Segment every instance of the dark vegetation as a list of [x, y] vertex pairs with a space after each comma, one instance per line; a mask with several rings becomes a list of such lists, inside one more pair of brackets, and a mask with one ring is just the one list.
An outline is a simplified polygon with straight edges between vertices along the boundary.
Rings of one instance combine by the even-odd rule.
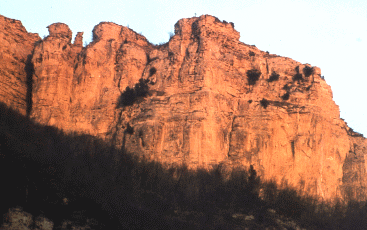
[[[0, 104], [0, 170], [2, 194], [0, 198], [0, 210], [2, 215], [9, 208], [18, 205], [34, 216], [41, 214], [54, 221], [56, 228], [64, 218], [70, 218], [70, 211], [83, 209], [87, 210], [86, 215], [97, 220], [98, 224], [92, 229], [233, 229], [237, 228], [262, 229], [281, 229], [277, 220], [288, 218], [307, 229], [367, 229], [367, 209], [359, 203], [351, 201], [347, 204], [337, 203], [333, 206], [317, 202], [304, 194], [300, 194], [285, 184], [278, 186], [272, 182], [262, 182], [252, 167], [248, 169], [237, 169], [228, 172], [220, 165], [208, 171], [204, 170], [192, 171], [185, 166], [166, 169], [159, 163], [149, 162], [115, 148], [107, 143], [92, 136], [71, 134], [67, 135], [52, 127], [36, 125], [28, 119]], [[253, 216], [254, 220], [250, 221], [232, 217], [235, 212]], [[65, 196], [71, 201], [66, 206], [61, 204]], [[78, 224], [83, 225], [82, 220]]]
[[249, 56], [251, 57], [255, 56], [255, 53], [253, 51], [249, 51]]
[[298, 82], [303, 80], [303, 75], [300, 73], [296, 73], [292, 78], [293, 81], [298, 81]]
[[306, 78], [307, 78], [313, 74], [314, 72], [314, 68], [313, 67], [305, 66], [303, 70], [303, 72]]
[[128, 123], [127, 124], [127, 128], [126, 126], [125, 132], [129, 134], [133, 134], [134, 132], [134, 130], [132, 126]]
[[[155, 74], [157, 70], [155, 69], [157, 68], [153, 67], [151, 68], [150, 68], [149, 72], [149, 76], [151, 76]], [[148, 83], [148, 82], [147, 81], [147, 83]]]
[[248, 70], [246, 73], [248, 80], [248, 84], [251, 85], [255, 85], [256, 83], [259, 79], [261, 75], [261, 74], [260, 70], [259, 70], [255, 68]]
[[270, 102], [266, 99], [264, 98], [260, 101], [260, 105], [264, 108], [266, 109]]
[[233, 29], [234, 27], [234, 23], [232, 22], [228, 22], [224, 20], [222, 21], [224, 22], [220, 21], [217, 17], [213, 17], [215, 18], [215, 22], [220, 23], [228, 24], [229, 23], [232, 27]]
[[275, 72], [272, 72], [272, 73], [269, 78], [268, 81], [269, 82], [271, 82], [279, 80], [279, 76], [281, 76]]
[[[140, 78], [138, 84], [137, 82], [133, 88], [130, 88], [128, 85], [126, 88], [119, 98], [117, 105], [118, 108], [133, 105], [139, 98], [143, 98], [147, 96], [149, 91], [149, 80], [147, 79]], [[151, 76], [152, 75], [156, 73], [156, 69], [151, 67], [150, 72]]]
[[280, 97], [284, 100], [288, 100], [290, 96], [290, 94], [291, 93], [287, 92]]
[[285, 84], [282, 89], [287, 90], [285, 91], [289, 91], [291, 88], [291, 86], [287, 84]]
[[[310, 77], [314, 72], [314, 68], [309, 66], [305, 66], [303, 69], [303, 73], [306, 78]], [[299, 66], [297, 66], [295, 70], [296, 70], [296, 74], [292, 77], [293, 81], [302, 81], [304, 80], [303, 77], [302, 73], [299, 72]]]

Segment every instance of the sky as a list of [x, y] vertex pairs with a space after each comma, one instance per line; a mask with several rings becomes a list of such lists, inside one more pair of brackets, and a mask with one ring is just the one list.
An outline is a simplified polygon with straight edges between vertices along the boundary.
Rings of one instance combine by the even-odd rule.
[[321, 68], [321, 73], [333, 90], [333, 99], [340, 108], [341, 116], [354, 131], [361, 133], [367, 138], [367, 74], [366, 70], [367, 64], [367, 0], [228, 0], [224, 1], [210, 0], [187, 0], [183, 1], [167, 0], [133, 1], [125, 0], [116, 1], [107, 0], [0, 0], [0, 14], [10, 18], [21, 20], [28, 32], [37, 33], [42, 37], [49, 35], [46, 26], [56, 22], [62, 22], [68, 25], [73, 32], [73, 37], [78, 32], [84, 32], [85, 45], [91, 41], [93, 27], [103, 21], [109, 21], [120, 25], [127, 26], [146, 37], [153, 44], [166, 43], [169, 39], [169, 34], [174, 32], [174, 25], [180, 18], [188, 18], [205, 14], [213, 15], [222, 20], [234, 23], [236, 29], [241, 35], [240, 41], [250, 45], [254, 45], [261, 50], [282, 56], [289, 57], [301, 63], [307, 63]]

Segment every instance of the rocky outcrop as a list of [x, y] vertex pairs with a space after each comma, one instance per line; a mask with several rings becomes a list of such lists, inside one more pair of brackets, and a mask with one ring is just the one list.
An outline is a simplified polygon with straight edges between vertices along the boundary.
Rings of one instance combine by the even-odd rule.
[[30, 213], [26, 212], [20, 207], [10, 208], [9, 211], [5, 214], [4, 215], [3, 222], [4, 222], [1, 229], [10, 230], [16, 229], [16, 230], [20, 229], [25, 230], [31, 229], [44, 230], [52, 230], [54, 225], [54, 223], [45, 217], [41, 215], [36, 218], [33, 218], [33, 217]]
[[72, 80], [74, 69], [74, 61], [76, 57], [76, 51], [80, 50], [79, 45], [74, 46], [71, 44], [72, 36], [72, 32], [66, 24], [60, 23], [56, 23], [48, 26], [49, 36], [44, 39], [35, 46], [34, 53], [32, 59], [32, 63], [34, 67], [32, 103], [34, 105], [32, 111], [32, 117], [36, 117], [50, 125], [53, 125], [57, 122], [54, 120], [62, 120], [69, 115], [70, 108], [69, 103], [70, 99]]
[[7, 230], [41, 230], [64, 229], [78, 229], [82, 230], [93, 229], [102, 229], [104, 226], [96, 220], [85, 215], [86, 210], [73, 211], [71, 215], [66, 215], [63, 213], [59, 213], [60, 217], [64, 219], [56, 226], [53, 221], [42, 215], [35, 217], [31, 214], [23, 210], [23, 208], [18, 206], [19, 207], [10, 208], [7, 213], [3, 214], [3, 223], [0, 229]]
[[[180, 20], [175, 27], [175, 35], [167, 45], [149, 53], [150, 61], [146, 68], [147, 74], [141, 77], [150, 79], [154, 84], [150, 88], [161, 93], [146, 99], [143, 103], [127, 108], [122, 114], [122, 118], [134, 128], [134, 133], [125, 133], [124, 147], [132, 152], [144, 153], [153, 159], [171, 163], [185, 162], [189, 165], [202, 166], [224, 162], [226, 164], [253, 165], [263, 179], [274, 180], [279, 184], [283, 182], [317, 196], [327, 199], [343, 195], [341, 188], [344, 176], [343, 165], [354, 141], [348, 133], [348, 127], [339, 117], [339, 107], [333, 102], [331, 89], [321, 77], [320, 69], [285, 58], [263, 52], [254, 47], [239, 42], [239, 33], [235, 31], [232, 24], [218, 21], [214, 17], [203, 16], [198, 18]], [[148, 75], [150, 69], [156, 70], [153, 76]]]
[[71, 44], [71, 33], [66, 25], [58, 23], [49, 27], [50, 35], [36, 46], [32, 61], [35, 67], [34, 84], [33, 104], [37, 104], [32, 111], [32, 117], [42, 123], [55, 126], [65, 130], [79, 131], [94, 134], [107, 133], [109, 127], [114, 121], [117, 99], [126, 86], [133, 86], [140, 78], [147, 61], [146, 51], [141, 47], [148, 46], [147, 40], [129, 29], [115, 24], [106, 22], [94, 27], [93, 34], [94, 41], [82, 50], [80, 44], [80, 32], [75, 40], [74, 44]]
[[2, 228], [7, 229], [29, 229], [33, 223], [32, 215], [26, 212], [23, 212], [22, 208], [18, 207], [8, 210], [10, 211], [4, 215], [4, 221], [3, 219], [4, 224], [3, 224]]
[[33, 71], [33, 67], [30, 61], [35, 43], [40, 40], [39, 34], [28, 33], [20, 21], [4, 17], [5, 16], [0, 15], [0, 101], [25, 115], [30, 111], [31, 95], [30, 89], [31, 83], [29, 81]]
[[[169, 165], [186, 163], [191, 167], [209, 167], [215, 164], [248, 166], [252, 164], [262, 179], [275, 180], [278, 184], [286, 183], [312, 195], [327, 199], [353, 194], [360, 197], [364, 196], [366, 140], [352, 131], [340, 117], [338, 106], [333, 102], [331, 89], [323, 79], [319, 68], [265, 52], [239, 41], [240, 34], [234, 29], [234, 25], [208, 15], [180, 20], [175, 24], [175, 34], [168, 43], [161, 45], [152, 45], [144, 37], [128, 28], [109, 22], [102, 22], [93, 29], [93, 42], [82, 48], [82, 33], [77, 34], [74, 44], [71, 43], [71, 32], [67, 25], [58, 22], [48, 27], [50, 35], [35, 45], [32, 63], [34, 67], [31, 117], [41, 124], [55, 126], [65, 131], [87, 133], [101, 137], [129, 151]], [[144, 94], [133, 91], [145, 90]]]

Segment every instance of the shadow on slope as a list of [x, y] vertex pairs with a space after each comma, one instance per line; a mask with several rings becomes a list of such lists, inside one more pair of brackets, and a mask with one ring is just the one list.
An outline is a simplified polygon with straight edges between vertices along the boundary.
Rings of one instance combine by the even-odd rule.
[[2, 213], [15, 206], [21, 206], [34, 216], [41, 214], [52, 220], [58, 227], [66, 218], [81, 226], [86, 222], [85, 218], [79, 218], [74, 215], [76, 211], [82, 211], [85, 217], [96, 219], [100, 223], [92, 229], [232, 229], [240, 227], [247, 227], [255, 229], [264, 229], [268, 227], [292, 229], [300, 226], [312, 229], [367, 229], [366, 210], [361, 204], [351, 201], [347, 204], [337, 203], [333, 205], [318, 202], [289, 188], [285, 183], [281, 188], [270, 182], [261, 182], [254, 169], [236, 169], [229, 171], [220, 165], [214, 166], [212, 170], [190, 170], [185, 166], [167, 168], [156, 162], [150, 162], [119, 150], [97, 138], [88, 135], [66, 134], [52, 127], [38, 125], [0, 104], [0, 171], [3, 195], [0, 199]]

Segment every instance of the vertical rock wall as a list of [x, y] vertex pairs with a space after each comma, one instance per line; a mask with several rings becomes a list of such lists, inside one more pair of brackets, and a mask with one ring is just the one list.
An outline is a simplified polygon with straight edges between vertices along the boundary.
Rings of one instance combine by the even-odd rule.
[[71, 91], [74, 69], [74, 61], [76, 57], [75, 49], [71, 43], [72, 33], [68, 26], [62, 23], [56, 23], [48, 26], [49, 36], [44, 39], [35, 46], [34, 54], [32, 58], [32, 62], [35, 70], [33, 77], [33, 93], [32, 97], [33, 101], [33, 107], [31, 117], [48, 125], [55, 126], [59, 128], [68, 128], [61, 125], [69, 115], [70, 111], [70, 101]]
[[33, 67], [30, 60], [31, 60], [32, 53], [35, 43], [41, 39], [37, 34], [28, 33], [20, 21], [4, 17], [5, 16], [0, 15], [0, 101], [25, 115], [30, 111], [31, 102], [30, 87], [30, 78], [33, 71]]
[[[78, 33], [75, 42], [71, 45], [71, 32], [66, 24], [56, 23], [49, 26], [50, 35], [35, 45], [32, 63], [34, 67], [31, 117], [39, 123], [55, 126], [68, 132], [74, 131], [96, 135], [133, 153], [171, 165], [185, 163], [192, 167], [209, 167], [214, 164], [253, 166], [265, 180], [274, 180], [280, 184], [285, 182], [310, 194], [326, 199], [347, 195], [361, 197], [365, 196], [366, 164], [366, 139], [351, 131], [339, 115], [339, 109], [332, 99], [332, 91], [323, 79], [319, 68], [265, 52], [239, 41], [240, 34], [234, 29], [234, 24], [220, 21], [214, 17], [206, 15], [199, 17], [179, 20], [175, 26], [175, 34], [168, 43], [161, 45], [152, 45], [144, 37], [128, 28], [109, 22], [102, 22], [93, 29], [93, 42], [82, 48], [82, 33]], [[149, 90], [147, 96], [137, 98], [132, 105], [121, 104], [121, 96], [141, 79], [147, 79]]]

